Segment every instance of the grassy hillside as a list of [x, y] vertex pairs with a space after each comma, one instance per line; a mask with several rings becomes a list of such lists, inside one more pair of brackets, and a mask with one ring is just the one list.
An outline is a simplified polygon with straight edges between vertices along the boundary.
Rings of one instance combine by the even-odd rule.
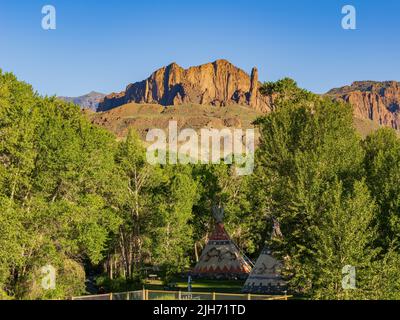
[[117, 135], [118, 139], [126, 136], [130, 127], [134, 127], [144, 139], [148, 130], [154, 128], [167, 129], [169, 122], [173, 120], [177, 121], [179, 129], [190, 128], [197, 130], [204, 128], [214, 128], [219, 129], [227, 127], [230, 128], [241, 128], [245, 129], [253, 127], [251, 123], [262, 113], [247, 107], [236, 105], [221, 107], [198, 105], [185, 105], [164, 107], [160, 105], [140, 104], [131, 103], [102, 113], [93, 113], [89, 115], [93, 123], [100, 125]]
[[357, 130], [361, 135], [364, 138], [375, 131], [379, 129], [381, 126], [377, 123], [371, 120], [367, 119], [363, 119], [356, 117], [354, 117], [354, 125]]
[[[135, 128], [143, 139], [144, 139], [148, 130], [154, 128], [167, 129], [169, 121], [177, 120], [179, 129], [190, 128], [197, 130], [204, 128], [214, 128], [219, 129], [227, 127], [234, 128], [253, 128], [252, 123], [256, 118], [264, 114], [248, 107], [237, 105], [222, 107], [199, 105], [186, 105], [165, 107], [160, 105], [152, 104], [140, 104], [130, 103], [106, 112], [96, 113], [87, 112], [92, 122], [106, 128], [112, 132], [120, 139], [126, 137], [130, 127]], [[370, 120], [354, 117], [354, 126], [363, 138], [380, 128], [380, 125]]]

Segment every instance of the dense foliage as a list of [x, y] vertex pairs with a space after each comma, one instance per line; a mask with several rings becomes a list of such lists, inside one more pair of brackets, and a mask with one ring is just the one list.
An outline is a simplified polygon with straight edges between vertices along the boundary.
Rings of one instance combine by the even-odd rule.
[[[150, 268], [158, 268], [167, 282], [173, 275], [189, 269], [198, 258], [212, 227], [211, 207], [221, 203], [225, 209], [225, 225], [232, 238], [246, 254], [256, 258], [267, 240], [285, 264], [284, 274], [292, 291], [313, 298], [399, 298], [400, 286], [398, 278], [400, 262], [398, 245], [400, 230], [400, 191], [398, 183], [400, 175], [400, 139], [391, 129], [382, 129], [362, 141], [353, 128], [350, 106], [333, 102], [301, 89], [290, 79], [265, 84], [261, 91], [272, 96], [274, 111], [256, 121], [261, 134], [254, 175], [238, 177], [230, 165], [150, 165], [146, 160], [145, 148], [135, 132], [131, 131], [126, 140], [118, 142], [113, 135], [91, 124], [78, 107], [56, 99], [39, 97], [30, 86], [17, 80], [12, 74], [0, 72], [0, 298], [35, 299], [68, 297], [85, 293], [85, 278], [94, 272], [112, 289], [120, 282], [138, 287]], [[41, 285], [42, 266], [51, 265], [57, 270], [55, 290], [44, 290]], [[346, 290], [342, 288], [342, 270], [345, 265], [355, 266], [357, 274], [356, 289]], [[281, 224], [283, 238], [270, 240], [272, 217]]]
[[[381, 129], [363, 142], [353, 128], [351, 108], [347, 105], [333, 102], [299, 89], [292, 80], [284, 79], [275, 84], [266, 84], [264, 90], [274, 94], [274, 112], [256, 121], [261, 131], [261, 143], [256, 157], [257, 163], [254, 178], [267, 214], [278, 220], [284, 237], [274, 241], [274, 249], [285, 262], [285, 271], [291, 289], [314, 298], [342, 299], [347, 298], [387, 298], [400, 297], [400, 283], [396, 275], [400, 270], [398, 250], [398, 225], [399, 209], [398, 202], [399, 152], [399, 138], [391, 129]], [[355, 267], [356, 274], [356, 289], [342, 289], [342, 269], [347, 266]]]

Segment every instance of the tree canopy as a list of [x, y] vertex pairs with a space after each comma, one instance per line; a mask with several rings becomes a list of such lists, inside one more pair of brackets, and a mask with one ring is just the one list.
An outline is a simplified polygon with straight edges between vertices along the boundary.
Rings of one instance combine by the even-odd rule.
[[[65, 298], [85, 293], [85, 278], [94, 270], [106, 279], [110, 290], [119, 290], [119, 281], [139, 288], [148, 268], [160, 268], [167, 283], [173, 275], [189, 270], [197, 260], [213, 227], [211, 209], [216, 203], [225, 206], [225, 227], [239, 248], [255, 259], [267, 242], [284, 264], [283, 271], [291, 292], [315, 299], [400, 299], [399, 267], [400, 201], [400, 141], [397, 133], [390, 129], [381, 129], [362, 140], [354, 129], [351, 107], [314, 94], [298, 87], [294, 80], [286, 78], [274, 83], [266, 83], [259, 91], [272, 97], [273, 111], [254, 121], [261, 135], [255, 158], [255, 172], [248, 176], [236, 176], [233, 166], [225, 164], [151, 165], [146, 161], [146, 148], [133, 129], [123, 141], [119, 141], [109, 132], [92, 124], [78, 106], [61, 101], [54, 97], [40, 97], [28, 84], [18, 81], [13, 74], [0, 72], [0, 298], [32, 299]], [[56, 269], [56, 286], [54, 290], [46, 290], [41, 286], [42, 268], [49, 265]], [[343, 288], [342, 283], [348, 266], [355, 268], [355, 289]], [[280, 222], [283, 238], [270, 240], [271, 220]]]

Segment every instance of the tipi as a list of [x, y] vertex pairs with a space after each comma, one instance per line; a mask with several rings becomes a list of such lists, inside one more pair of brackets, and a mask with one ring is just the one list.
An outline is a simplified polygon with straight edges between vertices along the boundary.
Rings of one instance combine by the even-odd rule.
[[216, 222], [214, 230], [209, 239], [193, 271], [193, 275], [201, 277], [225, 279], [240, 278], [246, 278], [251, 270], [251, 262], [246, 260], [244, 256], [241, 254], [239, 249], [230, 238], [225, 229], [223, 223], [223, 208], [219, 206], [213, 208], [213, 212]]
[[[281, 262], [280, 262], [272, 256], [272, 253], [268, 247], [264, 247], [252, 271], [247, 279], [241, 292], [247, 293], [264, 294], [282, 294], [286, 289], [286, 283], [282, 278], [280, 272], [283, 266]], [[278, 222], [274, 219], [274, 227], [271, 238], [282, 236]]]

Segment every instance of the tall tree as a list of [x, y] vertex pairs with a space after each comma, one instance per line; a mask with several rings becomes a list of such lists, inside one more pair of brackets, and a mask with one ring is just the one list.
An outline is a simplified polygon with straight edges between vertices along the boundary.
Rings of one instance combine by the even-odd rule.
[[363, 144], [366, 154], [365, 160], [366, 176], [366, 180], [370, 190], [379, 208], [380, 214], [376, 217], [379, 233], [379, 243], [387, 250], [393, 241], [400, 242], [400, 174], [400, 140], [397, 133], [391, 129], [381, 129], [367, 137]]
[[275, 244], [275, 248], [282, 259], [286, 261], [292, 289], [311, 295], [315, 298], [336, 298], [345, 297], [339, 287], [342, 268], [347, 264], [353, 264], [363, 270], [372, 264], [376, 255], [374, 250], [368, 250], [374, 238], [374, 232], [370, 227], [374, 211], [368, 191], [362, 181], [364, 152], [361, 147], [360, 139], [353, 128], [351, 108], [347, 105], [341, 104], [295, 89], [290, 85], [289, 95], [285, 90], [276, 92], [276, 111], [256, 121], [262, 133], [260, 147], [256, 157], [256, 171], [254, 175], [254, 185], [261, 190], [260, 195], [265, 198], [261, 201], [262, 206], [280, 222], [284, 238]]
[[213, 205], [218, 204], [224, 206], [224, 223], [227, 230], [235, 242], [241, 249], [249, 254], [258, 254], [261, 248], [263, 242], [265, 226], [265, 214], [253, 206], [253, 200], [257, 191], [251, 185], [252, 181], [250, 176], [240, 176], [236, 175], [234, 167], [224, 163], [216, 165], [195, 165], [193, 172], [196, 180], [199, 181], [199, 200], [195, 205], [193, 210], [194, 216], [193, 223], [194, 227], [195, 251], [196, 258], [198, 258], [202, 248], [208, 240], [207, 236], [212, 230], [214, 226], [214, 219], [211, 213]]
[[182, 165], [175, 166], [167, 165], [163, 171], [163, 183], [157, 188], [155, 198], [156, 201], [155, 214], [152, 233], [154, 241], [153, 246], [153, 261], [156, 265], [163, 266], [167, 276], [166, 278], [177, 272], [181, 272], [190, 267], [190, 250], [193, 246], [193, 228], [191, 223], [193, 220], [192, 209], [194, 204], [198, 199], [198, 184], [192, 177], [190, 166]]
[[149, 255], [149, 249], [151, 245], [149, 235], [151, 225], [152, 213], [152, 189], [158, 185], [161, 178], [161, 173], [154, 167], [147, 163], [146, 158], [145, 150], [136, 132], [130, 130], [126, 140], [120, 143], [119, 150], [117, 154], [116, 160], [119, 167], [120, 177], [123, 182], [123, 188], [120, 190], [123, 196], [119, 205], [118, 211], [123, 222], [120, 226], [118, 236], [118, 252], [121, 256], [124, 274], [127, 279], [132, 279], [140, 273], [142, 264]]
[[[109, 236], [118, 223], [115, 213], [108, 201], [110, 197], [106, 187], [112, 179], [114, 137], [91, 125], [77, 106], [65, 103], [53, 98], [42, 98], [34, 94], [31, 87], [19, 81], [11, 74], [0, 73], [0, 176], [0, 242], [4, 244], [0, 252], [0, 285], [7, 294], [19, 298], [38, 298], [42, 297], [53, 298], [82, 293], [84, 282], [83, 262], [86, 258], [93, 263], [98, 263], [103, 257]], [[49, 263], [57, 269], [57, 290], [44, 291], [40, 284], [41, 276], [40, 269]], [[77, 277], [69, 277], [73, 273]]]

